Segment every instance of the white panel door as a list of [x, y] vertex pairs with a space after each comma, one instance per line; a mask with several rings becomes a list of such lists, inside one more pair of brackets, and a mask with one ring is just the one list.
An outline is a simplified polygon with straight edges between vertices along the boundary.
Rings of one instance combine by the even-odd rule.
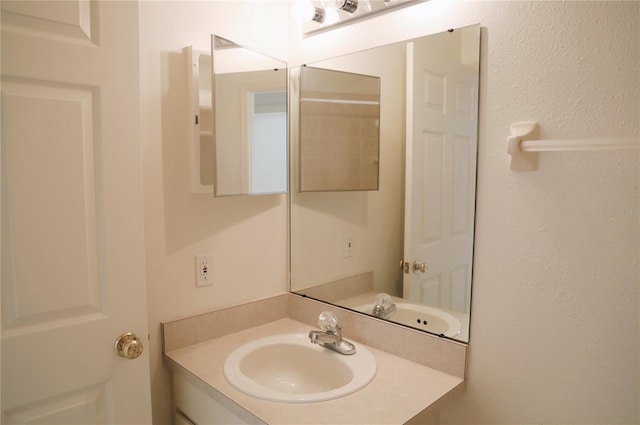
[[477, 138], [476, 104], [477, 82], [477, 68], [461, 64], [460, 40], [452, 42], [457, 34], [443, 33], [408, 44], [407, 55], [407, 160], [405, 220], [405, 260], [427, 264], [427, 272], [404, 274], [403, 297], [438, 307], [469, 313], [472, 264]]
[[138, 2], [56, 1], [2, 1], [1, 77], [2, 81], [2, 312], [1, 333], [2, 423], [90, 424], [101, 423], [151, 423], [148, 352], [132, 361], [115, 355], [114, 345], [118, 335], [134, 331], [147, 346], [146, 296], [145, 291], [143, 216], [139, 127]]

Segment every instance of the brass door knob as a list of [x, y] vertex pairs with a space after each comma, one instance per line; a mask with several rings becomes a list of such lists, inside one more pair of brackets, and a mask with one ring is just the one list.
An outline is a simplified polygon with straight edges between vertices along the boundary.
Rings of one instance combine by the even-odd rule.
[[121, 357], [128, 359], [135, 359], [139, 357], [143, 352], [144, 348], [142, 343], [139, 337], [134, 333], [129, 332], [121, 335], [115, 342], [115, 350], [117, 354]]
[[414, 261], [413, 266], [413, 272], [415, 273], [422, 272], [420, 273], [425, 273], [427, 269], [427, 267], [425, 263], [419, 263], [418, 261]]

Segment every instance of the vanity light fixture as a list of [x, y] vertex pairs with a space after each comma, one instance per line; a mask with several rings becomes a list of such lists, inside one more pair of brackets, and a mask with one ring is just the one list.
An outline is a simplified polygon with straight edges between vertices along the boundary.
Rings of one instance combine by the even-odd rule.
[[385, 13], [403, 7], [429, 0], [294, 0], [292, 4], [292, 15], [301, 25], [302, 32], [306, 35], [310, 35], [314, 33], [324, 31], [332, 27], [349, 23], [357, 20], [364, 19], [378, 13]]

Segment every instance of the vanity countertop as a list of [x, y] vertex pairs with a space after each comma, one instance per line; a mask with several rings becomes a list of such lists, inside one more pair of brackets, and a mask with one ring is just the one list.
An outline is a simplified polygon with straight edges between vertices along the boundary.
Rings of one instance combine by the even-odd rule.
[[307, 333], [311, 328], [307, 324], [285, 318], [166, 353], [165, 358], [171, 368], [177, 371], [186, 371], [207, 388], [217, 391], [268, 424], [404, 424], [424, 411], [433, 409], [446, 398], [464, 387], [463, 379], [402, 358], [366, 345], [374, 355], [378, 367], [376, 375], [372, 382], [358, 392], [333, 400], [309, 403], [285, 403], [262, 400], [247, 395], [232, 387], [225, 379], [223, 370], [226, 357], [237, 347], [252, 340], [272, 335], [290, 333]]

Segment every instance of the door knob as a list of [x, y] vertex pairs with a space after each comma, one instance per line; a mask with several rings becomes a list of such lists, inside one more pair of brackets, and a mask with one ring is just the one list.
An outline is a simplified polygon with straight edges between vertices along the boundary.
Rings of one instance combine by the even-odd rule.
[[144, 349], [141, 341], [139, 337], [134, 333], [129, 332], [121, 335], [115, 342], [115, 350], [118, 355], [124, 358], [129, 359], [135, 359], [139, 357], [142, 353]]
[[419, 263], [418, 261], [414, 261], [413, 266], [413, 272], [415, 273], [422, 272], [420, 273], [425, 273], [427, 269], [427, 267], [425, 263]]

